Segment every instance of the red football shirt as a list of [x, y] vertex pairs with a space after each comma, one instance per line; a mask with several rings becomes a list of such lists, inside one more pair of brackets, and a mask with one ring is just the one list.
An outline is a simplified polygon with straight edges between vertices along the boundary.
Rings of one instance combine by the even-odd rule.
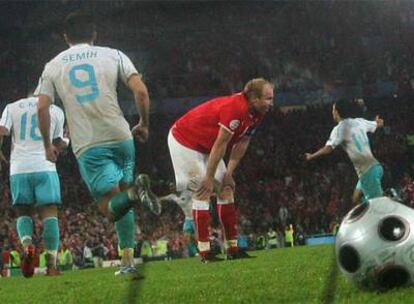
[[206, 102], [196, 107], [188, 112], [176, 121], [172, 128], [172, 133], [175, 139], [184, 146], [202, 153], [208, 154], [210, 151], [217, 137], [220, 127], [222, 127], [234, 134], [228, 147], [232, 147], [249, 129], [253, 129], [259, 125], [264, 116], [259, 113], [250, 113], [248, 109], [248, 101], [242, 93], [238, 93], [233, 95], [216, 98]]

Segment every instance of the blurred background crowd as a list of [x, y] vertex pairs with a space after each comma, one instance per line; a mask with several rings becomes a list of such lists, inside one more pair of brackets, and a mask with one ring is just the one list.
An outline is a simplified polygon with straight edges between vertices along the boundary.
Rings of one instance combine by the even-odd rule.
[[[35, 86], [45, 63], [66, 47], [61, 36], [61, 21], [67, 13], [79, 8], [93, 11], [98, 23], [98, 44], [122, 49], [137, 66], [149, 88], [153, 104], [150, 141], [146, 144], [137, 146], [137, 170], [151, 175], [156, 193], [166, 195], [174, 178], [166, 142], [168, 130], [176, 118], [193, 105], [210, 97], [238, 92], [249, 78], [260, 76], [270, 79], [275, 85], [277, 108], [269, 114], [255, 136], [236, 174], [237, 192], [236, 202], [240, 229], [247, 246], [253, 248], [267, 247], [260, 240], [269, 238], [270, 229], [283, 237], [287, 225], [292, 225], [297, 244], [300, 237], [334, 232], [343, 215], [352, 208], [351, 195], [357, 179], [351, 164], [341, 150], [326, 158], [305, 165], [302, 155], [324, 145], [334, 124], [331, 117], [331, 102], [339, 98], [362, 98], [365, 102], [361, 116], [372, 120], [378, 113], [385, 119], [386, 127], [370, 138], [373, 151], [385, 168], [384, 188], [395, 187], [410, 206], [414, 206], [414, 165], [413, 86], [414, 6], [408, 1], [350, 1], [222, 2], [174, 3], [166, 1], [161, 3], [122, 1], [80, 1], [62, 0], [53, 2], [13, 3], [1, 4], [0, 25], [4, 30], [0, 35], [0, 111], [8, 103], [22, 97]], [[60, 213], [61, 248], [70, 248], [75, 265], [85, 265], [85, 247], [105, 259], [115, 259], [118, 253], [114, 225], [98, 214], [91, 197], [82, 181], [72, 151], [58, 160], [58, 170], [61, 181], [63, 207]], [[188, 245], [188, 237], [181, 232], [184, 217], [178, 206], [170, 202], [159, 219], [138, 208], [137, 254], [145, 247], [144, 255], [155, 251], [159, 240], [165, 241], [171, 256], [185, 256], [193, 254]], [[0, 248], [20, 248], [15, 228], [15, 215], [11, 207], [7, 166], [0, 171]], [[131, 96], [120, 87], [119, 100], [129, 121], [137, 121]], [[41, 245], [41, 222], [36, 219], [36, 238]], [[213, 229], [212, 236], [220, 247], [220, 229]], [[11, 143], [6, 141], [4, 151]], [[45, 20], [44, 11], [49, 12]]]

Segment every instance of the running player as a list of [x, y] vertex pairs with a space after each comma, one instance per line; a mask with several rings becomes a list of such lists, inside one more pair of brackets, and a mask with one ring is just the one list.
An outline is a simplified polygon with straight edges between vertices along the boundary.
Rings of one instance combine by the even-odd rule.
[[[40, 79], [39, 105], [38, 110], [40, 127], [48, 160], [56, 161], [57, 151], [50, 142], [48, 128], [50, 121], [48, 109], [57, 93], [64, 105], [72, 141], [72, 148], [77, 158], [82, 177], [96, 201], [101, 212], [114, 222], [122, 251], [121, 270], [115, 274], [120, 274], [136, 272], [133, 257], [133, 249], [135, 245], [135, 219], [133, 207], [136, 202], [141, 201], [155, 213], [159, 213], [159, 203], [150, 190], [148, 177], [143, 175], [138, 176], [133, 186], [133, 178], [135, 163], [135, 150], [132, 134], [141, 142], [145, 142], [148, 137], [150, 100], [147, 89], [134, 65], [126, 55], [117, 49], [93, 46], [97, 36], [95, 25], [90, 16], [80, 12], [75, 12], [66, 17], [64, 29], [64, 39], [70, 47], [59, 54], [46, 65]], [[136, 107], [140, 116], [140, 121], [131, 131], [127, 122], [122, 113], [117, 100], [117, 80], [122, 81], [134, 95]]]
[[374, 121], [369, 121], [362, 118], [351, 118], [353, 105], [350, 101], [340, 100], [333, 105], [332, 110], [333, 120], [338, 124], [332, 130], [329, 138], [324, 147], [313, 153], [306, 153], [305, 157], [307, 161], [312, 160], [324, 155], [330, 154], [336, 147], [341, 146], [345, 150], [353, 164], [359, 179], [353, 194], [353, 203], [358, 204], [363, 196], [365, 201], [383, 195], [383, 190], [381, 185], [381, 181], [383, 174], [383, 169], [381, 165], [372, 154], [367, 133], [373, 133], [378, 128], [383, 127], [384, 121], [378, 115]]
[[[0, 144], [4, 135], [10, 135], [12, 139], [12, 145], [10, 159], [10, 184], [13, 206], [16, 210], [18, 217], [16, 222], [18, 235], [24, 251], [21, 266], [22, 273], [26, 277], [33, 277], [35, 265], [35, 248], [32, 241], [33, 227], [32, 216], [36, 208], [43, 222], [43, 232], [42, 236], [47, 252], [47, 275], [60, 275], [56, 267], [56, 259], [59, 243], [58, 207], [61, 203], [60, 184], [55, 164], [47, 160], [45, 156], [45, 151], [38, 127], [37, 110], [38, 97], [28, 97], [9, 104], [5, 108], [0, 121]], [[53, 105], [49, 108], [50, 122], [49, 142], [53, 142], [53, 147], [57, 150], [61, 150], [67, 147], [69, 139], [63, 137], [64, 116], [63, 111], [58, 107]]]

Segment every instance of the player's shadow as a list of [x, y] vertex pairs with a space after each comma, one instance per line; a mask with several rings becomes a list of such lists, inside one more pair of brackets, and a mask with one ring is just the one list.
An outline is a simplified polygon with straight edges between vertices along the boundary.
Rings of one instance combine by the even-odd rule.
[[133, 303], [138, 303], [138, 297], [142, 288], [143, 283], [145, 279], [145, 263], [141, 264], [139, 264], [137, 268], [138, 272], [132, 275], [129, 286], [129, 290], [127, 294], [127, 299], [126, 303], [132, 304]]
[[335, 252], [334, 250], [332, 256], [331, 260], [331, 264], [329, 268], [329, 272], [326, 278], [325, 284], [322, 297], [322, 303], [325, 304], [329, 304], [334, 303], [335, 294], [337, 286], [338, 271], [338, 267], [336, 261], [336, 257]]

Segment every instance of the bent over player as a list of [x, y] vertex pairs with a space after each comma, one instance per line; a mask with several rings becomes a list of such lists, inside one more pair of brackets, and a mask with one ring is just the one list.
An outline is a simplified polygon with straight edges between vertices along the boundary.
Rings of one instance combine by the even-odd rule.
[[[215, 258], [210, 251], [209, 235], [210, 215], [210, 205], [209, 200], [214, 191], [217, 195], [217, 204], [218, 214], [225, 234], [225, 246], [228, 259], [248, 257], [246, 253], [239, 251], [237, 244], [238, 235], [236, 214], [234, 200], [235, 183], [233, 177], [234, 171], [243, 157], [249, 145], [251, 136], [266, 114], [272, 108], [274, 95], [272, 84], [264, 79], [259, 78], [248, 81], [242, 92], [232, 95], [213, 99], [191, 110], [175, 122], [169, 133], [168, 144], [175, 173], [177, 191], [188, 190], [192, 192], [192, 211], [195, 224], [199, 252], [203, 262], [213, 261]], [[230, 150], [229, 160], [226, 167], [223, 158], [227, 150]]]

